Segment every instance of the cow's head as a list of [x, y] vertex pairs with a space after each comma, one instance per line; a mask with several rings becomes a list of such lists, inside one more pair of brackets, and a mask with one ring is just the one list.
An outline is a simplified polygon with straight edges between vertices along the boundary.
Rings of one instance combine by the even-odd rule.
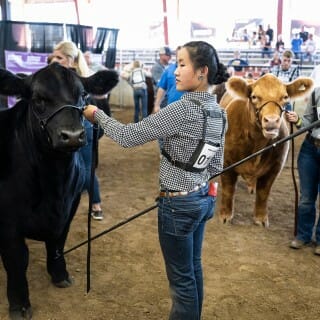
[[262, 130], [264, 136], [269, 139], [273, 139], [278, 137], [281, 123], [285, 106], [290, 100], [294, 100], [305, 95], [310, 92], [313, 86], [313, 82], [311, 78], [301, 77], [289, 83], [284, 83], [274, 75], [269, 73], [253, 82], [247, 82], [247, 80], [240, 77], [231, 77], [227, 82], [226, 86], [228, 93], [235, 97], [248, 100], [249, 108], [253, 109], [252, 115], [258, 123]]
[[84, 145], [86, 141], [85, 132], [83, 125], [82, 109], [85, 104], [85, 99], [88, 94], [100, 95], [109, 92], [118, 82], [118, 74], [114, 71], [106, 70], [100, 71], [90, 77], [85, 78], [79, 76], [72, 70], [64, 67], [56, 63], [53, 63], [38, 71], [32, 75], [24, 77], [15, 75], [4, 69], [0, 69], [0, 94], [10, 96], [17, 96], [28, 104], [28, 121], [30, 122], [32, 133], [37, 142], [46, 145], [47, 148], [51, 148], [62, 151], [73, 151]]

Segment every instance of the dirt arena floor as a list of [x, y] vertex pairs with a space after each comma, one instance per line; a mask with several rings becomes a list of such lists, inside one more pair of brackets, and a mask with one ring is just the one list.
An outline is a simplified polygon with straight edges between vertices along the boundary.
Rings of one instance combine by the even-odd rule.
[[[239, 182], [235, 204], [236, 209], [234, 225], [224, 225], [220, 223], [217, 215], [208, 223], [203, 252], [203, 261], [205, 284], [205, 295], [202, 320], [318, 320], [320, 313], [320, 258], [314, 255], [311, 247], [298, 251], [288, 248], [294, 232], [294, 209], [295, 195], [291, 171], [291, 159], [289, 154], [289, 160], [273, 187], [269, 202], [270, 218], [270, 227], [266, 229], [252, 225], [252, 212], [254, 196], [247, 194], [243, 181]], [[91, 290], [87, 293], [86, 271], [87, 247], [83, 246], [68, 253], [66, 257], [70, 273], [74, 277], [75, 285], [67, 289], [59, 289], [52, 286], [45, 270], [45, 251], [42, 243], [29, 241], [30, 261], [28, 272], [31, 299], [35, 320], [167, 320], [170, 301], [165, 272], [157, 237], [157, 215], [154, 209], [92, 241], [91, 249]], [[100, 163], [97, 172], [100, 180], [105, 220], [92, 222], [92, 236], [108, 230], [136, 214], [154, 206], [158, 188], [158, 172], [159, 154], [157, 141], [132, 149], [123, 149], [106, 137], [100, 139]], [[88, 196], [84, 195], [69, 234], [66, 251], [87, 239]], [[7, 307], [5, 277], [2, 264], [0, 266], [0, 320], [7, 320]], [[113, 108], [113, 116], [124, 123], [133, 120], [133, 110], [129, 108]], [[294, 150], [298, 150], [300, 139], [296, 139]]]

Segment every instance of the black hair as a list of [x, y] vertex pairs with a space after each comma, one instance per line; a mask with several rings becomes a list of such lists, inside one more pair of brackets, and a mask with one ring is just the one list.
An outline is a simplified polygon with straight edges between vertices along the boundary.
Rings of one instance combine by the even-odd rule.
[[188, 51], [190, 58], [194, 65], [194, 69], [196, 69], [207, 66], [208, 68], [208, 83], [211, 85], [226, 82], [230, 75], [228, 74], [226, 66], [219, 61], [218, 55], [214, 47], [208, 43], [204, 41], [192, 41], [182, 45]]

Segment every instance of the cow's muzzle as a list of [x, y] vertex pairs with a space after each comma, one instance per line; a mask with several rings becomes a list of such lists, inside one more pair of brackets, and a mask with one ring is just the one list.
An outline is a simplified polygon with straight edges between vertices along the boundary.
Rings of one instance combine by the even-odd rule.
[[86, 141], [86, 136], [84, 128], [82, 128], [77, 130], [59, 129], [57, 133], [56, 137], [57, 138], [52, 141], [52, 145], [54, 149], [57, 149], [69, 151], [75, 151], [79, 148], [85, 145]]
[[[274, 101], [267, 101], [256, 110], [256, 118], [257, 122], [262, 129], [263, 135], [268, 139], [273, 139], [278, 137], [280, 129], [282, 119], [282, 115], [285, 110], [285, 108], [283, 107], [278, 103]], [[263, 110], [268, 104], [276, 105], [278, 107], [278, 111], [275, 111], [271, 113], [262, 112]]]

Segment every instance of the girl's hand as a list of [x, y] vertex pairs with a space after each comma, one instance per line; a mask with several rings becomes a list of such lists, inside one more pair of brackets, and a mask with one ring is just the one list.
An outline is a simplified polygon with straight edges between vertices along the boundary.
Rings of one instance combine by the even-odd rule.
[[299, 119], [299, 117], [297, 113], [293, 111], [287, 111], [289, 112], [285, 112], [285, 116], [287, 121], [294, 123], [298, 123], [297, 122]]
[[99, 109], [96, 106], [92, 105], [88, 105], [84, 107], [83, 114], [87, 120], [88, 120], [92, 123], [95, 123], [95, 116], [94, 118], [96, 111]]

